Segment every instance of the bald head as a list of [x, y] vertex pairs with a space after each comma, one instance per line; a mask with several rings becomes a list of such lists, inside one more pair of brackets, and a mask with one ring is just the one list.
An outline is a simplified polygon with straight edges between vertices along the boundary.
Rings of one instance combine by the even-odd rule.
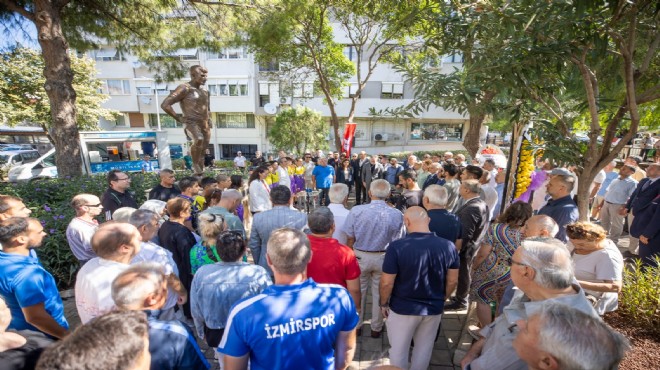
[[404, 223], [406, 227], [408, 232], [430, 232], [428, 225], [430, 220], [426, 211], [422, 207], [416, 206], [408, 208], [404, 214]]
[[139, 232], [136, 227], [128, 223], [112, 222], [106, 222], [99, 227], [92, 237], [91, 244], [92, 248], [97, 255], [102, 258], [115, 261], [123, 261], [127, 259], [126, 264], [139, 251], [141, 238]]
[[550, 217], [546, 215], [536, 215], [529, 218], [521, 230], [521, 232], [525, 238], [541, 237], [542, 238], [552, 238], [556, 235], [559, 230], [557, 223]]
[[655, 163], [650, 165], [649, 165], [647, 169], [646, 168], [647, 176], [652, 179], [656, 178], [660, 176], [660, 164]]

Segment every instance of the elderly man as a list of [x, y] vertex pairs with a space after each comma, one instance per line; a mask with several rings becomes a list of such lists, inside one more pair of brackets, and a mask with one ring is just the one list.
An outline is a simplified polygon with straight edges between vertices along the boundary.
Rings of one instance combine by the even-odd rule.
[[317, 164], [312, 171], [312, 183], [313, 187], [319, 190], [319, 205], [328, 205], [330, 202], [328, 192], [329, 189], [336, 179], [335, 171], [332, 166], [328, 165], [328, 159], [321, 157], [317, 160]]
[[443, 154], [443, 161], [446, 162], [450, 160], [453, 160], [454, 155], [453, 154], [453, 153], [448, 151]]
[[[381, 163], [378, 162], [378, 156], [371, 156], [366, 163], [362, 166], [361, 171], [362, 172], [361, 176], [364, 188], [367, 190], [369, 189], [371, 184], [374, 180], [381, 179], [383, 176], [384, 169]], [[367, 203], [371, 200], [366, 194], [363, 203]]]
[[[356, 205], [359, 205], [363, 203], [368, 201], [367, 194], [367, 187], [364, 186], [365, 179], [362, 172], [363, 167], [367, 165], [370, 161], [365, 151], [361, 151], [357, 159], [350, 162], [353, 169], [354, 180], [355, 184], [355, 189]], [[371, 180], [369, 178], [369, 183]]]
[[108, 171], [107, 180], [109, 187], [102, 196], [101, 203], [105, 212], [106, 221], [112, 220], [113, 213], [119, 208], [126, 207], [139, 208], [133, 195], [128, 189], [130, 188], [131, 180], [129, 176], [120, 170], [114, 170]]
[[180, 369], [209, 369], [210, 367], [193, 336], [191, 331], [187, 326], [176, 320], [163, 321], [158, 319], [160, 311], [167, 299], [167, 279], [159, 264], [151, 263], [140, 263], [132, 266], [117, 276], [112, 283], [111, 287], [112, 299], [119, 310], [136, 311], [144, 311], [147, 315], [149, 326], [149, 351], [151, 355], [151, 369], [173, 370]]
[[279, 184], [287, 187], [291, 190], [291, 178], [289, 175], [288, 170], [291, 158], [287, 157], [279, 157], [279, 165], [276, 170], [279, 180]]
[[334, 230], [332, 237], [341, 243], [345, 245], [348, 239], [346, 234], [343, 230], [344, 223], [350, 211], [345, 206], [348, 196], [349, 190], [347, 185], [342, 183], [338, 183], [331, 186], [329, 192], [330, 203], [327, 208], [332, 212], [334, 219]]
[[474, 370], [527, 369], [527, 365], [518, 356], [513, 348], [512, 343], [518, 331], [514, 329], [516, 322], [526, 318], [546, 305], [553, 302], [562, 303], [596, 318], [598, 316], [574, 277], [570, 254], [563, 244], [553, 240], [541, 241], [525, 240], [510, 259], [512, 281], [519, 290], [509, 305], [504, 308], [503, 314], [497, 317], [494, 322], [479, 331], [483, 338], [474, 343], [461, 363], [462, 368], [468, 367]]
[[442, 185], [442, 179], [441, 175], [443, 174], [443, 169], [441, 163], [431, 163], [428, 168], [429, 174], [422, 186], [422, 190], [426, 190], [429, 186], [434, 185]]
[[[391, 243], [387, 250], [383, 265], [383, 272], [380, 282], [380, 305], [383, 315], [387, 318], [388, 338], [391, 345], [389, 352], [391, 365], [407, 369], [420, 370], [428, 368], [437, 331], [440, 324], [445, 299], [456, 287], [458, 278], [459, 258], [455, 246], [449, 241], [437, 236], [428, 229], [429, 218], [422, 207], [409, 207], [404, 214], [404, 222], [408, 231], [408, 235]], [[408, 357], [412, 338], [416, 341], [412, 353], [412, 365], [408, 367]]]
[[293, 368], [308, 369], [344, 369], [350, 365], [355, 349], [355, 328], [359, 320], [354, 303], [346, 289], [335, 285], [317, 284], [311, 279], [306, 279], [307, 266], [312, 256], [307, 236], [297, 229], [284, 228], [273, 231], [268, 243], [267, 261], [275, 276], [275, 285], [265, 289], [260, 295], [237, 302], [230, 313], [218, 351], [224, 354], [224, 370], [248, 369], [248, 362], [252, 370]]
[[227, 225], [227, 230], [238, 232], [246, 239], [245, 229], [243, 224], [239, 218], [235, 213], [236, 210], [241, 203], [243, 196], [238, 190], [232, 189], [227, 189], [222, 192], [220, 201], [217, 205], [209, 207], [201, 213], [204, 214], [211, 214], [220, 215], [224, 220]]
[[233, 160], [234, 166], [235, 168], [242, 171], [245, 170], [247, 159], [243, 156], [241, 151], [236, 152], [236, 156]]
[[134, 212], [129, 219], [129, 223], [135, 226], [140, 234], [141, 239], [140, 250], [131, 261], [132, 265], [145, 262], [149, 262], [156, 263], [161, 266], [167, 278], [168, 290], [167, 299], [160, 311], [159, 318], [163, 320], [175, 319], [175, 306], [186, 302], [188, 293], [179, 278], [179, 270], [173, 258], [172, 252], [150, 241], [156, 236], [159, 229], [159, 222], [160, 216], [154, 212], [142, 209]]
[[473, 259], [488, 228], [489, 224], [489, 211], [487, 205], [479, 196], [481, 186], [477, 180], [472, 179], [463, 181], [460, 190], [460, 194], [465, 203], [457, 210], [456, 214], [461, 221], [462, 227], [461, 241], [459, 254], [460, 262], [459, 280], [457, 290], [453, 302], [445, 307], [447, 310], [462, 310], [467, 308], [468, 298], [468, 292], [471, 282], [471, 271]]
[[425, 190], [423, 198], [423, 207], [427, 210], [430, 221], [428, 226], [431, 232], [440, 237], [448, 240], [455, 244], [457, 250], [461, 250], [462, 238], [461, 240], [462, 231], [462, 227], [459, 217], [447, 210], [447, 204], [448, 196], [447, 191], [444, 187], [437, 185], [431, 185]]
[[82, 323], [86, 323], [94, 318], [112, 310], [115, 306], [111, 296], [111, 284], [115, 277], [128, 268], [132, 259], [140, 251], [141, 237], [136, 227], [127, 223], [114, 223], [102, 224], [92, 238], [92, 247], [97, 256], [84, 265], [78, 272], [75, 287], [75, 297], [77, 310]]
[[100, 200], [97, 196], [90, 194], [79, 194], [74, 196], [70, 204], [75, 211], [76, 215], [69, 224], [66, 230], [66, 237], [72, 252], [82, 266], [88, 261], [96, 256], [91, 247], [91, 239], [98, 227], [98, 221], [94, 218], [102, 212], [103, 207]]
[[[12, 217], [0, 221], [0, 241], [5, 249], [0, 252], [0, 295], [4, 298], [12, 316], [7, 328], [15, 330], [36, 330], [57, 338], [62, 338], [68, 334], [69, 325], [64, 315], [64, 307], [53, 276], [42, 266], [36, 256], [29, 250], [40, 247], [46, 233], [38, 219], [24, 217]], [[3, 318], [3, 326], [7, 324]]]
[[338, 284], [348, 289], [359, 312], [361, 299], [360, 282], [360, 270], [358, 262], [352, 249], [334, 239], [333, 232], [336, 228], [332, 212], [327, 207], [321, 207], [310, 213], [308, 219], [309, 228], [312, 233], [308, 235], [312, 252], [315, 257], [308, 265], [307, 275], [318, 283]]
[[[641, 180], [638, 184], [635, 190], [626, 203], [626, 212], [628, 216], [628, 222], [630, 230], [635, 222], [634, 219], [637, 214], [649, 213], [647, 209], [655, 200], [657, 204], [657, 198], [660, 193], [660, 168], [660, 164], [656, 163], [648, 166], [647, 171], [647, 178]], [[628, 249], [624, 255], [628, 255], [635, 254], [640, 240], [632, 234], [637, 234], [631, 230], [629, 245]], [[645, 244], [648, 246], [648, 240]]]
[[546, 215], [552, 218], [559, 226], [559, 231], [556, 236], [557, 239], [565, 243], [569, 241], [566, 235], [566, 226], [571, 223], [575, 222], [579, 219], [579, 214], [577, 206], [571, 196], [571, 192], [575, 184], [575, 177], [568, 175], [554, 175], [547, 184], [546, 189], [551, 198], [544, 207], [539, 210], [539, 215]]
[[148, 199], [153, 199], [160, 200], [166, 202], [170, 199], [182, 193], [175, 184], [176, 178], [173, 170], [169, 169], [162, 169], [159, 175], [160, 177], [160, 183], [156, 186], [152, 188], [148, 195]]
[[637, 186], [637, 181], [630, 177], [635, 171], [632, 166], [624, 165], [619, 172], [619, 178], [615, 179], [610, 185], [602, 203], [600, 206], [600, 216], [601, 226], [609, 233], [609, 238], [616, 244], [622, 234], [627, 202]]
[[253, 219], [249, 246], [255, 263], [263, 267], [268, 271], [269, 275], [273, 276], [267, 260], [267, 243], [272, 232], [277, 229], [285, 227], [303, 230], [307, 230], [307, 215], [290, 208], [293, 200], [290, 189], [285, 186], [279, 185], [271, 189], [270, 196], [273, 205], [272, 209], [255, 214]]
[[615, 331], [601, 320], [572, 307], [557, 303], [551, 303], [544, 306], [526, 320], [522, 319], [516, 322], [519, 332], [513, 342], [513, 347], [518, 355], [528, 366], [530, 370], [545, 369], [549, 370], [572, 369], [617, 369], [626, 352], [630, 347], [628, 340], [622, 335]]
[[[367, 289], [371, 282], [373, 302], [379, 302], [379, 285], [385, 253], [389, 244], [393, 241], [401, 238], [406, 233], [401, 212], [389, 206], [385, 201], [390, 192], [390, 185], [387, 181], [380, 179], [372, 182], [368, 193], [372, 200], [370, 204], [353, 207], [348, 216], [344, 226], [344, 230], [348, 237], [348, 246], [353, 248], [359, 263], [361, 272], [360, 280], [362, 297], [366, 297]], [[383, 322], [381, 310], [375, 303], [372, 307], [371, 326], [371, 336], [378, 339], [381, 335]], [[366, 305], [366, 298], [362, 301]]]
[[[470, 165], [463, 167], [456, 165], [458, 172], [458, 177], [462, 183], [467, 180], [475, 180], [479, 181], [483, 174], [483, 169], [477, 166]], [[453, 210], [454, 213], [463, 206], [465, 201], [459, 191], [459, 195]], [[479, 195], [481, 199], [485, 201], [485, 194], [482, 188], [480, 186], [479, 191]]]

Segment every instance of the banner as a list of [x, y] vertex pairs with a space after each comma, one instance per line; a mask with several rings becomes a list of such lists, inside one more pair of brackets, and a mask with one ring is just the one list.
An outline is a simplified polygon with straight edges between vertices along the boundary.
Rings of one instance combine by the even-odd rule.
[[357, 124], [355, 123], [350, 123], [345, 123], [345, 128], [344, 135], [342, 141], [342, 152], [346, 153], [347, 157], [350, 157], [352, 146], [353, 139], [355, 132]]

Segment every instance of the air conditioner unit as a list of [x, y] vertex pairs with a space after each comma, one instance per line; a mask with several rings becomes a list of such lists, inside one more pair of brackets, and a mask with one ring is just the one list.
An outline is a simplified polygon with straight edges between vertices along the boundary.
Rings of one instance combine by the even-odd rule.
[[291, 105], [292, 99], [291, 97], [280, 97], [280, 105]]
[[378, 133], [374, 135], [374, 140], [377, 141], [388, 141], [389, 137], [390, 136], [386, 133]]

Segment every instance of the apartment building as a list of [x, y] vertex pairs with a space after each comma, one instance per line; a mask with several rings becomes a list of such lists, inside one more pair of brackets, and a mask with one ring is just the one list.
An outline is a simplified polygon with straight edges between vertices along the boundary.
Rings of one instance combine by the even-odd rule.
[[[322, 95], [314, 92], [314, 80], [293, 83], [273, 79], [270, 72], [278, 68], [278, 64], [258, 65], [245, 47], [226, 48], [218, 53], [194, 49], [179, 50], [176, 54], [185, 64], [205, 66], [209, 70], [206, 88], [209, 92], [212, 128], [209, 148], [216, 158], [232, 158], [238, 150], [249, 158], [257, 150], [267, 153], [277, 151], [268, 140], [268, 132], [278, 111], [287, 107], [301, 105], [322, 112], [323, 116], [329, 118], [330, 113]], [[462, 141], [469, 124], [469, 118], [456, 112], [435, 107], [413, 118], [397, 119], [370, 116], [369, 111], [372, 107], [377, 111], [410, 103], [413, 98], [413, 88], [389, 64], [379, 64], [359, 97], [353, 122], [357, 123], [354, 145], [355, 150], [364, 150], [370, 153], [384, 153], [421, 150], [463, 150]], [[103, 106], [121, 112], [120, 118], [113, 122], [101, 119], [100, 125], [103, 130], [129, 130], [166, 129], [173, 154], [185, 149], [186, 138], [181, 126], [160, 109], [160, 103], [175, 87], [186, 80], [157, 83], [147, 68], [135, 57], [118, 53], [116, 49], [109, 46], [87, 53], [96, 62], [98, 77], [104, 82], [103, 91], [111, 97]], [[447, 56], [436, 67], [448, 73], [462, 64], [459, 56]], [[344, 121], [350, 110], [350, 99], [342, 99], [337, 106], [337, 111]], [[354, 95], [358, 82], [354, 80], [344, 89], [345, 98]], [[346, 45], [344, 52], [349, 59], [356, 60], [353, 46]], [[333, 135], [330, 129], [328, 140], [333, 143]]]

